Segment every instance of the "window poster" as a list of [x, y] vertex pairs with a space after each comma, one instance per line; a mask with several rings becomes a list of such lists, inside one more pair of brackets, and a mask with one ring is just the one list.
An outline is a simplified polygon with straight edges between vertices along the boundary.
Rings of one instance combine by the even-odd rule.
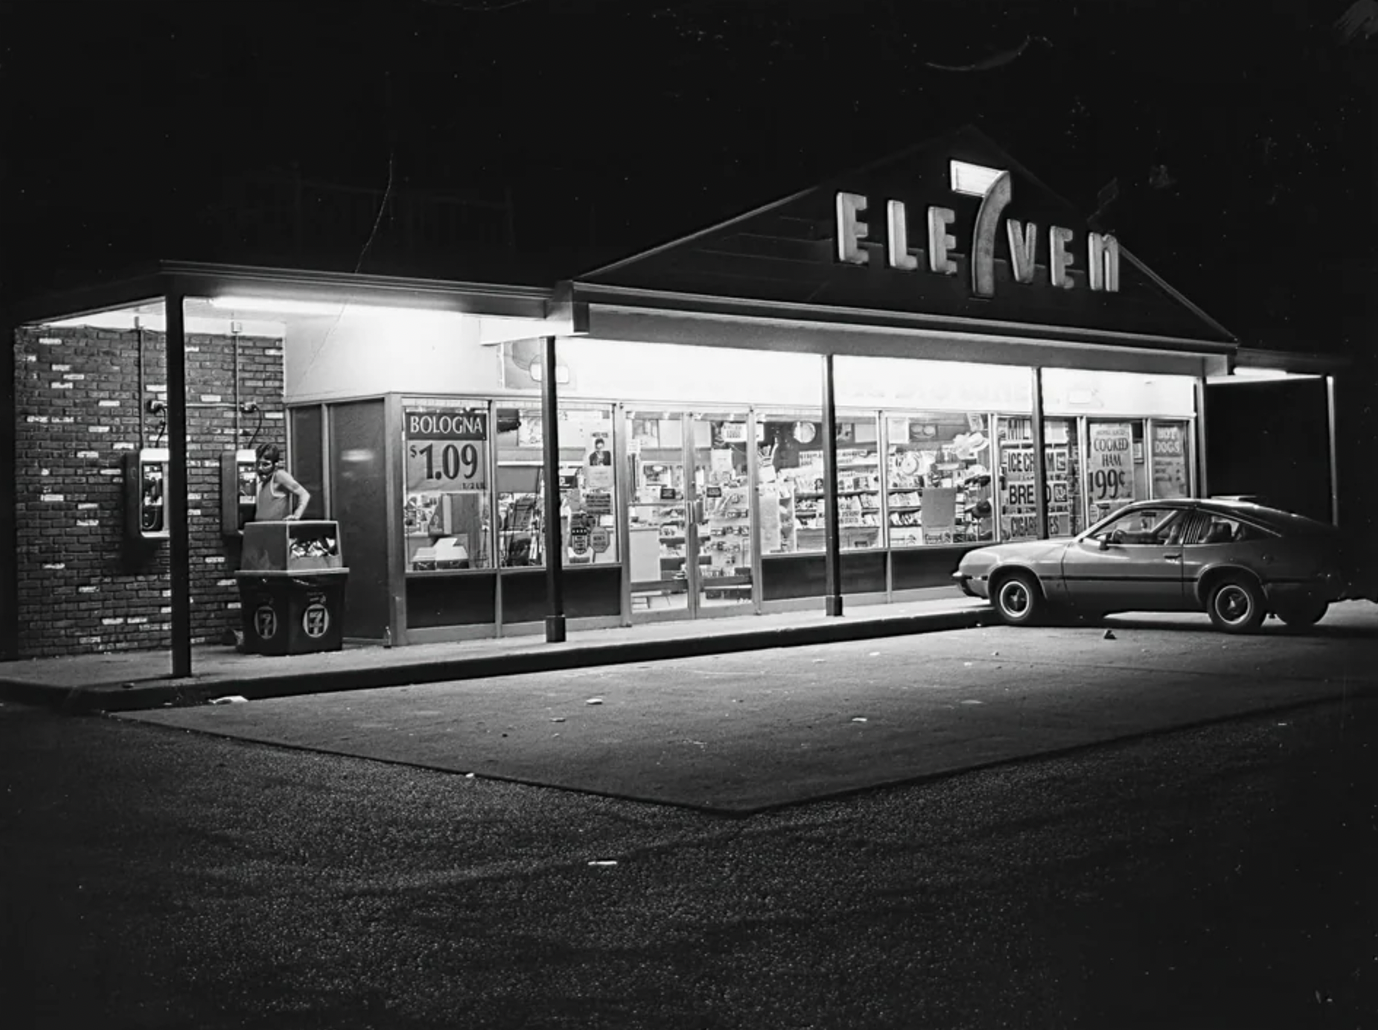
[[762, 553], [776, 553], [782, 550], [782, 530], [780, 492], [776, 484], [771, 483], [760, 486], [758, 491], [761, 541]]
[[1157, 498], [1177, 498], [1189, 496], [1187, 461], [1187, 423], [1154, 422], [1152, 433], [1152, 497]]
[[407, 489], [409, 493], [481, 490], [486, 488], [488, 432], [487, 412], [441, 410], [405, 409], [404, 419]]
[[1020, 539], [1038, 536], [1034, 452], [1031, 446], [1005, 446], [1000, 449], [1001, 481], [1001, 526], [1003, 539]]
[[956, 500], [957, 490], [953, 488], [929, 487], [924, 490], [922, 496], [921, 523], [924, 542], [934, 544], [953, 542], [956, 518]]
[[1134, 500], [1133, 449], [1133, 428], [1130, 422], [1089, 422], [1088, 427], [1087, 483], [1088, 498], [1095, 518], [1099, 518]]

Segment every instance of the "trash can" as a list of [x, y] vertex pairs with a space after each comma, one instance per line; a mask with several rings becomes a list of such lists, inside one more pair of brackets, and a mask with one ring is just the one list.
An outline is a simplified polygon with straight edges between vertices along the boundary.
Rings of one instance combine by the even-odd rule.
[[344, 592], [348, 568], [305, 574], [267, 572], [237, 572], [245, 652], [263, 655], [294, 655], [341, 650]]
[[290, 655], [341, 650], [347, 569], [343, 564], [337, 523], [328, 520], [251, 522], [245, 525], [241, 570], [235, 574], [240, 597], [244, 652], [266, 655]]

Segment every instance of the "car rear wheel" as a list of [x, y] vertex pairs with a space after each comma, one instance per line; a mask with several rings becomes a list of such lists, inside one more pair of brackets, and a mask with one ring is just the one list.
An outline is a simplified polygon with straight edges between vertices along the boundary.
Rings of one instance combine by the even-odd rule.
[[1034, 624], [1042, 614], [1043, 600], [1041, 591], [1035, 578], [1029, 573], [1015, 573], [1001, 579], [995, 587], [992, 600], [996, 611], [1001, 620], [1009, 625], [1021, 626]]
[[1266, 615], [1262, 593], [1257, 585], [1242, 577], [1233, 577], [1220, 580], [1211, 588], [1207, 601], [1208, 614], [1214, 626], [1221, 631], [1233, 633], [1248, 633], [1256, 631], [1262, 623]]
[[1329, 603], [1318, 601], [1302, 601], [1287, 603], [1279, 606], [1276, 610], [1277, 616], [1288, 626], [1298, 628], [1304, 628], [1312, 626], [1319, 622], [1328, 611]]

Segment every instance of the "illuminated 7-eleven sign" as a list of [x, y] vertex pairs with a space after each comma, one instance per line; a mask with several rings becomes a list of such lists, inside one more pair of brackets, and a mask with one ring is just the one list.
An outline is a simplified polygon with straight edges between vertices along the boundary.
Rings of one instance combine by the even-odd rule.
[[[970, 258], [973, 294], [987, 298], [995, 294], [994, 258], [997, 232], [1013, 195], [1010, 172], [954, 161], [950, 163], [953, 192], [982, 197], [971, 233]], [[871, 223], [863, 217], [870, 211], [868, 196], [841, 191], [836, 194], [836, 221], [837, 259], [848, 264], [867, 265], [871, 255], [860, 243], [871, 238]], [[951, 230], [957, 216], [951, 208], [934, 205], [926, 207], [927, 272], [955, 276], [957, 267], [948, 254], [957, 246]], [[1087, 283], [1093, 291], [1119, 291], [1119, 246], [1114, 235], [1086, 232]], [[900, 271], [916, 271], [920, 267], [918, 255], [910, 249], [908, 211], [905, 201], [890, 199], [885, 202], [885, 248], [888, 267]], [[1012, 278], [1021, 284], [1034, 282], [1040, 226], [1008, 217], [1003, 222], [1010, 252]], [[1068, 270], [1075, 264], [1073, 230], [1055, 225], [1049, 227], [1047, 239], [1048, 284], [1064, 289], [1076, 285]]]

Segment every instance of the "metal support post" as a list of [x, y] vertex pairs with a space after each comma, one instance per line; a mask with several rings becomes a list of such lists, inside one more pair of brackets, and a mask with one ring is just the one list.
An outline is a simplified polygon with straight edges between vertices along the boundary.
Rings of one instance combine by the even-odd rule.
[[166, 502], [166, 510], [169, 530], [170, 624], [172, 677], [181, 678], [192, 676], [190, 599], [190, 553], [187, 508], [187, 409], [184, 294], [180, 287], [174, 285], [165, 293], [167, 396], [165, 416], [169, 455]]
[[556, 337], [547, 335], [544, 339], [541, 369], [542, 419], [545, 563], [548, 605], [545, 626], [546, 641], [551, 644], [566, 640], [566, 621], [563, 597], [562, 542], [560, 516], [558, 406], [556, 375]]
[[1044, 440], [1043, 383], [1041, 366], [1031, 369], [1033, 379], [1032, 386], [1032, 407], [1031, 428], [1036, 509], [1036, 531], [1039, 539], [1049, 539], [1046, 456]]
[[824, 369], [823, 382], [824, 394], [822, 434], [823, 438], [825, 496], [825, 612], [827, 616], [842, 616], [843, 604], [840, 558], [840, 537], [837, 474], [837, 427], [835, 406], [834, 357], [829, 353], [824, 355]]

